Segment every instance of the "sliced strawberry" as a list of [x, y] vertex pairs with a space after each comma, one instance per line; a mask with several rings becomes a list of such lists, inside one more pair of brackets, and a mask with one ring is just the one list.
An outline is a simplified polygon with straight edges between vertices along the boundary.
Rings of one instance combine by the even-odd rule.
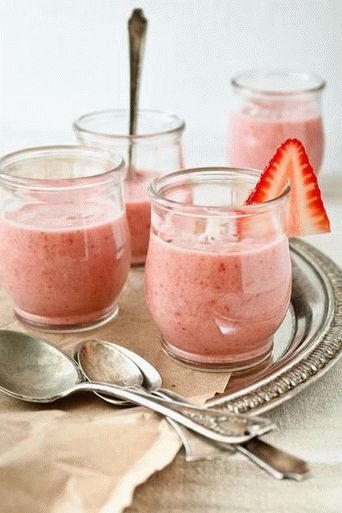
[[330, 224], [321, 196], [316, 174], [310, 164], [304, 147], [298, 139], [288, 139], [280, 146], [262, 174], [255, 188], [247, 199], [246, 204], [265, 202], [278, 197], [284, 190], [288, 180], [291, 187], [286, 225], [286, 231], [289, 236], [298, 236], [329, 232]]

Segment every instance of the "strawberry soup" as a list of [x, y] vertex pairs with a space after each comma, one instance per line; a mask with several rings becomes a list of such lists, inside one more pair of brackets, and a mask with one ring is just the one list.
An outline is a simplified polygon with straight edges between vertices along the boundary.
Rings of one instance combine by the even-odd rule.
[[230, 118], [229, 145], [229, 157], [231, 165], [258, 169], [262, 169], [270, 157], [284, 140], [291, 138], [297, 138], [301, 140], [306, 148], [311, 162], [314, 168], [318, 170], [321, 166], [323, 151], [323, 132], [322, 119], [320, 115], [310, 114], [300, 117], [292, 117], [268, 116], [258, 112], [251, 110], [239, 113], [232, 113]]
[[297, 138], [303, 143], [315, 172], [319, 171], [322, 161], [324, 146], [324, 136], [321, 112], [321, 96], [325, 83], [321, 78], [313, 74], [274, 69], [276, 70], [256, 70], [243, 72], [232, 79], [233, 101], [230, 119], [227, 148], [230, 165], [258, 169], [263, 169], [270, 157], [287, 138]]
[[[155, 177], [183, 167], [183, 159], [182, 136], [185, 126], [184, 121], [175, 115], [155, 110], [149, 110], [143, 109], [138, 111], [136, 132], [133, 136], [128, 134], [129, 120], [129, 110], [116, 109], [116, 110], [99, 111], [83, 115], [73, 125], [78, 140], [83, 143], [107, 149], [121, 154], [126, 162], [124, 186], [125, 203], [132, 243], [132, 265], [139, 265], [144, 264], [147, 252], [150, 228], [151, 205], [147, 195], [147, 189], [150, 181]], [[136, 170], [131, 177], [131, 169]], [[128, 170], [128, 162], [132, 163]]]
[[151, 238], [146, 271], [148, 275], [146, 292], [148, 304], [155, 322], [162, 333], [170, 351], [181, 359], [190, 360], [194, 363], [229, 363], [233, 366], [243, 361], [251, 363], [258, 362], [268, 356], [272, 348], [272, 336], [282, 321], [288, 308], [291, 290], [291, 269], [287, 237], [283, 235], [268, 243], [257, 243], [253, 240], [230, 244], [218, 243], [207, 250], [199, 244], [185, 244], [181, 241], [164, 242], [154, 234]]
[[96, 203], [85, 205], [62, 205], [49, 207], [36, 205], [26, 205], [3, 216], [0, 221], [0, 269], [2, 283], [14, 302], [16, 313], [27, 321], [44, 325], [85, 325], [105, 317], [116, 309], [116, 299], [126, 280], [130, 261], [130, 243], [127, 234], [127, 222], [124, 214], [115, 215], [110, 205]]
[[140, 264], [145, 262], [148, 247], [150, 231], [151, 208], [151, 204], [147, 194], [147, 189], [149, 184], [156, 175], [156, 173], [136, 173], [134, 179], [130, 180], [125, 180], [124, 185], [126, 209], [128, 222], [132, 243], [132, 264]]
[[152, 318], [161, 332], [164, 348], [173, 358], [201, 368], [239, 370], [259, 365], [269, 359], [273, 346], [273, 335], [282, 322], [289, 304], [291, 291], [291, 268], [288, 241], [284, 231], [285, 211], [289, 190], [287, 186], [275, 200], [259, 205], [243, 205], [261, 174], [254, 171], [229, 168], [204, 168], [180, 171], [155, 180], [150, 189], [152, 204], [152, 229], [146, 265], [146, 299]]
[[2, 195], [0, 218], [0, 276], [4, 288], [13, 301], [16, 314], [21, 319], [38, 328], [55, 331], [77, 331], [99, 326], [113, 318], [118, 312], [117, 298], [128, 276], [131, 254], [130, 239], [122, 192], [122, 177], [123, 161], [121, 157], [101, 149], [73, 145], [30, 148], [7, 155], [0, 160], [0, 184]]

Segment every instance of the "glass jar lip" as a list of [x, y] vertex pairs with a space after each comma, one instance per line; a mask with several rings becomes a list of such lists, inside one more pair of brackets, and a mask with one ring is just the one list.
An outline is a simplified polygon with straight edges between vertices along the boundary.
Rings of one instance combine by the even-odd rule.
[[[79, 189], [87, 189], [96, 186], [104, 185], [113, 182], [113, 178], [118, 176], [121, 182], [124, 166], [124, 160], [122, 156], [106, 149], [85, 145], [49, 145], [24, 148], [7, 154], [0, 158], [0, 182], [10, 188], [15, 189], [28, 189], [46, 191], [63, 191]], [[34, 178], [26, 176], [14, 176], [6, 172], [6, 167], [17, 162], [34, 160], [35, 158], [50, 157], [54, 157], [52, 156], [70, 158], [85, 157], [94, 158], [103, 164], [108, 164], [108, 170], [87, 176], [54, 178]]]
[[236, 176], [240, 175], [258, 179], [262, 172], [255, 169], [218, 166], [214, 167], [203, 167], [182, 169], [159, 177], [153, 180], [148, 187], [148, 194], [152, 201], [168, 210], [183, 209], [189, 214], [196, 215], [199, 209], [205, 209], [209, 215], [241, 216], [252, 215], [263, 212], [268, 209], [276, 207], [286, 201], [290, 192], [290, 186], [288, 182], [281, 194], [274, 198], [265, 202], [231, 207], [227, 207], [207, 205], [190, 205], [167, 198], [161, 195], [158, 189], [163, 186], [173, 182], [177, 183], [178, 179], [196, 173], [209, 173], [209, 176], [213, 177], [215, 172], [222, 176]]
[[114, 116], [117, 117], [125, 115], [128, 120], [129, 114], [129, 109], [105, 109], [84, 114], [74, 121], [73, 126], [73, 131], [88, 135], [95, 136], [107, 139], [132, 140], [139, 140], [143, 141], [148, 140], [162, 136], [175, 134], [181, 132], [185, 129], [185, 121], [176, 115], [165, 111], [150, 109], [142, 109], [138, 110], [138, 116], [141, 115], [164, 116], [173, 121], [174, 125], [169, 128], [163, 129], [159, 131], [151, 131], [150, 133], [136, 134], [132, 135], [120, 133], [111, 133], [103, 132], [87, 128], [84, 126], [84, 122], [101, 116], [106, 117]]
[[[305, 93], [312, 93], [322, 91], [326, 85], [326, 81], [316, 73], [291, 70], [287, 68], [256, 68], [243, 71], [235, 75], [231, 80], [231, 84], [233, 88], [246, 92], [271, 96], [293, 96]], [[273, 89], [262, 86], [259, 87], [248, 84], [248, 80], [257, 80], [266, 79], [271, 76], [276, 76], [280, 78], [288, 78], [297, 79], [303, 82], [303, 86], [293, 87], [288, 89], [284, 88], [273, 88]], [[308, 84], [305, 85], [305, 80]], [[308, 85], [311, 82], [311, 85]]]

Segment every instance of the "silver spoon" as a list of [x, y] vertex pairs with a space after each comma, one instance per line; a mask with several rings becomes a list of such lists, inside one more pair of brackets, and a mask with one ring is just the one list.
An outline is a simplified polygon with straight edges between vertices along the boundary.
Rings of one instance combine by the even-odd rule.
[[[130, 108], [129, 131], [129, 135], [131, 136], [136, 135], [138, 109], [140, 81], [147, 27], [147, 22], [142, 9], [134, 9], [128, 23], [129, 41], [130, 73]], [[128, 153], [127, 179], [130, 179], [134, 178], [133, 153], [133, 141], [130, 140], [129, 144]]]
[[275, 427], [269, 420], [261, 418], [253, 418], [243, 415], [236, 415], [206, 408], [201, 408], [186, 404], [168, 401], [154, 396], [150, 393], [138, 392], [130, 388], [107, 384], [100, 381], [96, 382], [83, 381], [83, 377], [75, 361], [56, 347], [38, 338], [14, 331], [0, 330], [0, 391], [15, 398], [29, 402], [48, 403], [68, 396], [78, 392], [98, 392], [123, 399], [148, 408], [168, 417], [208, 438], [219, 442], [230, 443], [241, 443], [261, 434], [268, 432]]
[[[89, 379], [102, 377], [101, 380], [115, 384], [123, 383], [137, 387], [144, 386], [148, 391], [153, 391], [162, 397], [188, 403], [183, 397], [166, 389], [161, 389], [162, 381], [159, 373], [151, 364], [135, 353], [122, 346], [114, 343], [97, 340], [90, 340], [79, 343], [74, 350], [74, 356], [79, 365], [82, 372]], [[169, 419], [181, 438], [186, 452], [187, 460], [194, 461], [201, 459], [210, 459], [216, 457], [226, 451], [234, 452], [236, 450], [242, 453], [273, 477], [279, 479], [287, 478], [301, 480], [308, 471], [306, 462], [266, 443], [258, 438], [248, 441], [243, 444], [233, 446], [214, 443], [192, 432]], [[117, 369], [118, 351], [127, 361], [127, 367], [121, 366]], [[97, 394], [105, 400], [112, 403], [112, 398]], [[132, 363], [136, 365], [136, 371], [132, 372]], [[119, 375], [124, 370], [124, 376]]]
[[[88, 369], [88, 375], [92, 374], [93, 358], [99, 368], [98, 373], [102, 375], [101, 381], [122, 386], [141, 386], [149, 392], [155, 392], [161, 389], [162, 381], [160, 374], [152, 365], [136, 353], [120, 345], [113, 342], [107, 342], [95, 340], [88, 341], [80, 343], [73, 349], [73, 357], [76, 361], [84, 377], [88, 380], [87, 374], [81, 363], [87, 361], [84, 367]], [[104, 400], [115, 405], [121, 406], [132, 405], [129, 401], [122, 400], [117, 398], [106, 396], [96, 393]], [[121, 368], [117, 368], [118, 357], [117, 350], [124, 356], [127, 363], [126, 372], [122, 373]], [[139, 371], [139, 376], [132, 372], [128, 366], [128, 359], [135, 367], [135, 372]], [[111, 351], [114, 347], [117, 351]], [[97, 353], [93, 355], [93, 350]]]

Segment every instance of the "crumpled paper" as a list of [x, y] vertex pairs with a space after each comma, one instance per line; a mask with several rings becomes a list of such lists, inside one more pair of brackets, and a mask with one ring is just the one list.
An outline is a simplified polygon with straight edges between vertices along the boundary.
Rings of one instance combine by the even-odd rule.
[[[164, 418], [142, 408], [115, 408], [91, 394], [75, 396], [49, 405], [34, 405], [21, 402], [0, 394], [0, 513], [119, 513], [131, 503], [135, 487], [145, 481], [151, 475], [171, 462], [181, 446], [180, 438]], [[86, 338], [96, 338], [115, 341], [137, 352], [157, 367], [162, 376], [164, 386], [195, 400], [203, 401], [225, 390], [229, 378], [228, 374], [199, 372], [180, 365], [165, 355], [160, 346], [160, 336], [149, 316], [144, 300], [143, 271], [135, 268], [130, 274], [127, 284], [119, 299], [120, 309], [119, 317], [108, 325], [88, 333], [68, 335], [38, 334], [69, 353], [76, 343]], [[4, 292], [0, 289], [0, 327], [34, 333], [27, 329], [14, 318], [10, 301]]]

